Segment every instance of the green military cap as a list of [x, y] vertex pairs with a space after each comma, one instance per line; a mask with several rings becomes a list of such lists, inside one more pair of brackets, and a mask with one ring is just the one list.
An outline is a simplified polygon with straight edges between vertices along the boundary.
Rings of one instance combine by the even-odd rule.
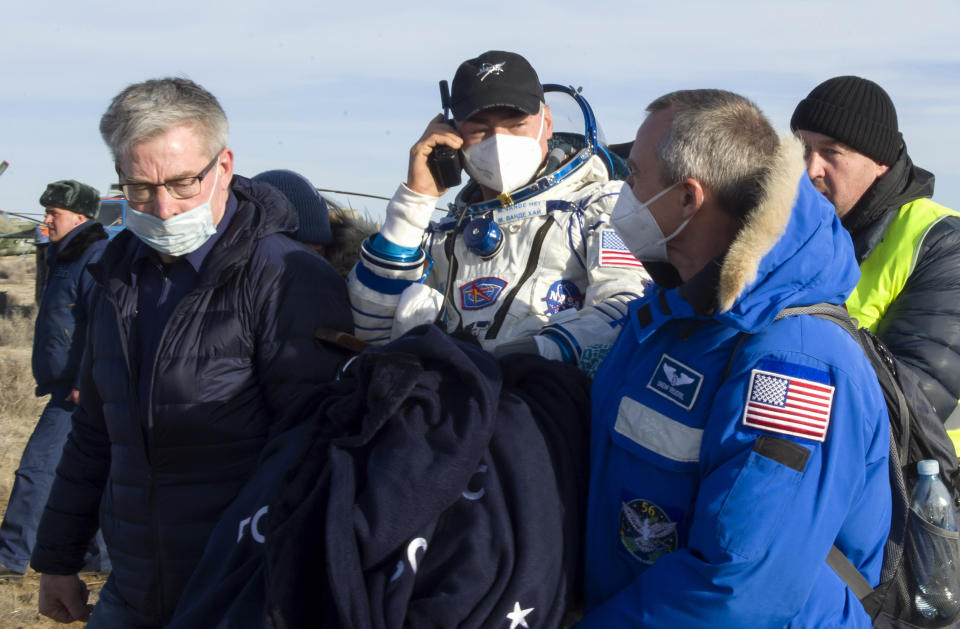
[[94, 188], [74, 180], [61, 180], [49, 184], [39, 200], [41, 206], [63, 208], [95, 220], [99, 212], [100, 206], [100, 193]]

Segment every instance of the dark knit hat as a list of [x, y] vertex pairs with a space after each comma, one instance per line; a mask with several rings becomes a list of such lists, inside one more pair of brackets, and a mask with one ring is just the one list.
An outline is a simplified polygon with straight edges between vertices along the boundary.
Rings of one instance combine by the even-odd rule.
[[40, 206], [62, 208], [94, 220], [99, 213], [100, 205], [100, 196], [99, 191], [92, 187], [74, 180], [61, 180], [49, 184], [39, 199]]
[[309, 180], [295, 172], [283, 169], [266, 171], [253, 177], [254, 181], [264, 182], [278, 189], [291, 203], [299, 219], [299, 227], [294, 236], [299, 241], [312, 244], [325, 245], [332, 243], [332, 237], [327, 203]]
[[500, 51], [488, 51], [473, 59], [465, 61], [458, 67], [452, 83], [451, 94], [451, 107], [455, 120], [463, 121], [484, 109], [500, 106], [512, 107], [530, 115], [538, 114], [544, 93], [537, 74], [525, 58], [515, 53]]
[[791, 119], [792, 131], [805, 130], [823, 134], [835, 139], [882, 164], [891, 165], [896, 161], [903, 145], [902, 136], [898, 129], [896, 110], [888, 94], [877, 84], [864, 78], [853, 76], [841, 76], [826, 80], [812, 90], [808, 96], [799, 103]]

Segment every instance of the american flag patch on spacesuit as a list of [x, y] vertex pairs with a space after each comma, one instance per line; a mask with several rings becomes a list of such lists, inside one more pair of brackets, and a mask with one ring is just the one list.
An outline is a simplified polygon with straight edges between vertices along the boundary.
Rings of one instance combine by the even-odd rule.
[[643, 268], [643, 264], [633, 256], [617, 232], [611, 229], [605, 229], [601, 231], [600, 266], [611, 266]]
[[823, 442], [826, 436], [835, 388], [831, 385], [773, 372], [753, 369], [751, 375], [743, 421], [744, 425], [778, 433]]

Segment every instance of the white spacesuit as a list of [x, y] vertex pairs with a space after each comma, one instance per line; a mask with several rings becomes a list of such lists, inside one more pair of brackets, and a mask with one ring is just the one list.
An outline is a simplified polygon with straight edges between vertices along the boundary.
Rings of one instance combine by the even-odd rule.
[[387, 222], [379, 235], [364, 241], [358, 263], [347, 279], [357, 336], [373, 343], [386, 342], [418, 324], [438, 320], [450, 333], [465, 331], [474, 334], [484, 348], [500, 354], [512, 351], [534, 352], [591, 370], [619, 334], [627, 303], [641, 294], [649, 277], [612, 228], [608, 220], [623, 183], [609, 180], [610, 155], [598, 152], [595, 124], [588, 104], [577, 92], [558, 86], [544, 86], [568, 92], [583, 109], [587, 130], [576, 148], [566, 133], [553, 135], [548, 163], [526, 186], [485, 202], [474, 180], [462, 190], [445, 219], [430, 223], [422, 233], [419, 248], [392, 247], [389, 243], [412, 238], [417, 229], [405, 222], [403, 231], [390, 226], [392, 217], [430, 216], [438, 198], [400, 186], [387, 208]]

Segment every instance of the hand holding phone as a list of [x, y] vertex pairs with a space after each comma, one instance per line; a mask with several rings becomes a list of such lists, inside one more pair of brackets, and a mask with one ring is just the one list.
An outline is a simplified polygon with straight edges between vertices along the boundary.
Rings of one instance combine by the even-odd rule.
[[[440, 191], [460, 185], [462, 168], [459, 151], [445, 145], [437, 145], [427, 158], [427, 162], [437, 186]], [[441, 103], [443, 108], [444, 118], [443, 122], [453, 127], [454, 125], [449, 113], [450, 108], [449, 104], [450, 98], [447, 80], [440, 80]]]

